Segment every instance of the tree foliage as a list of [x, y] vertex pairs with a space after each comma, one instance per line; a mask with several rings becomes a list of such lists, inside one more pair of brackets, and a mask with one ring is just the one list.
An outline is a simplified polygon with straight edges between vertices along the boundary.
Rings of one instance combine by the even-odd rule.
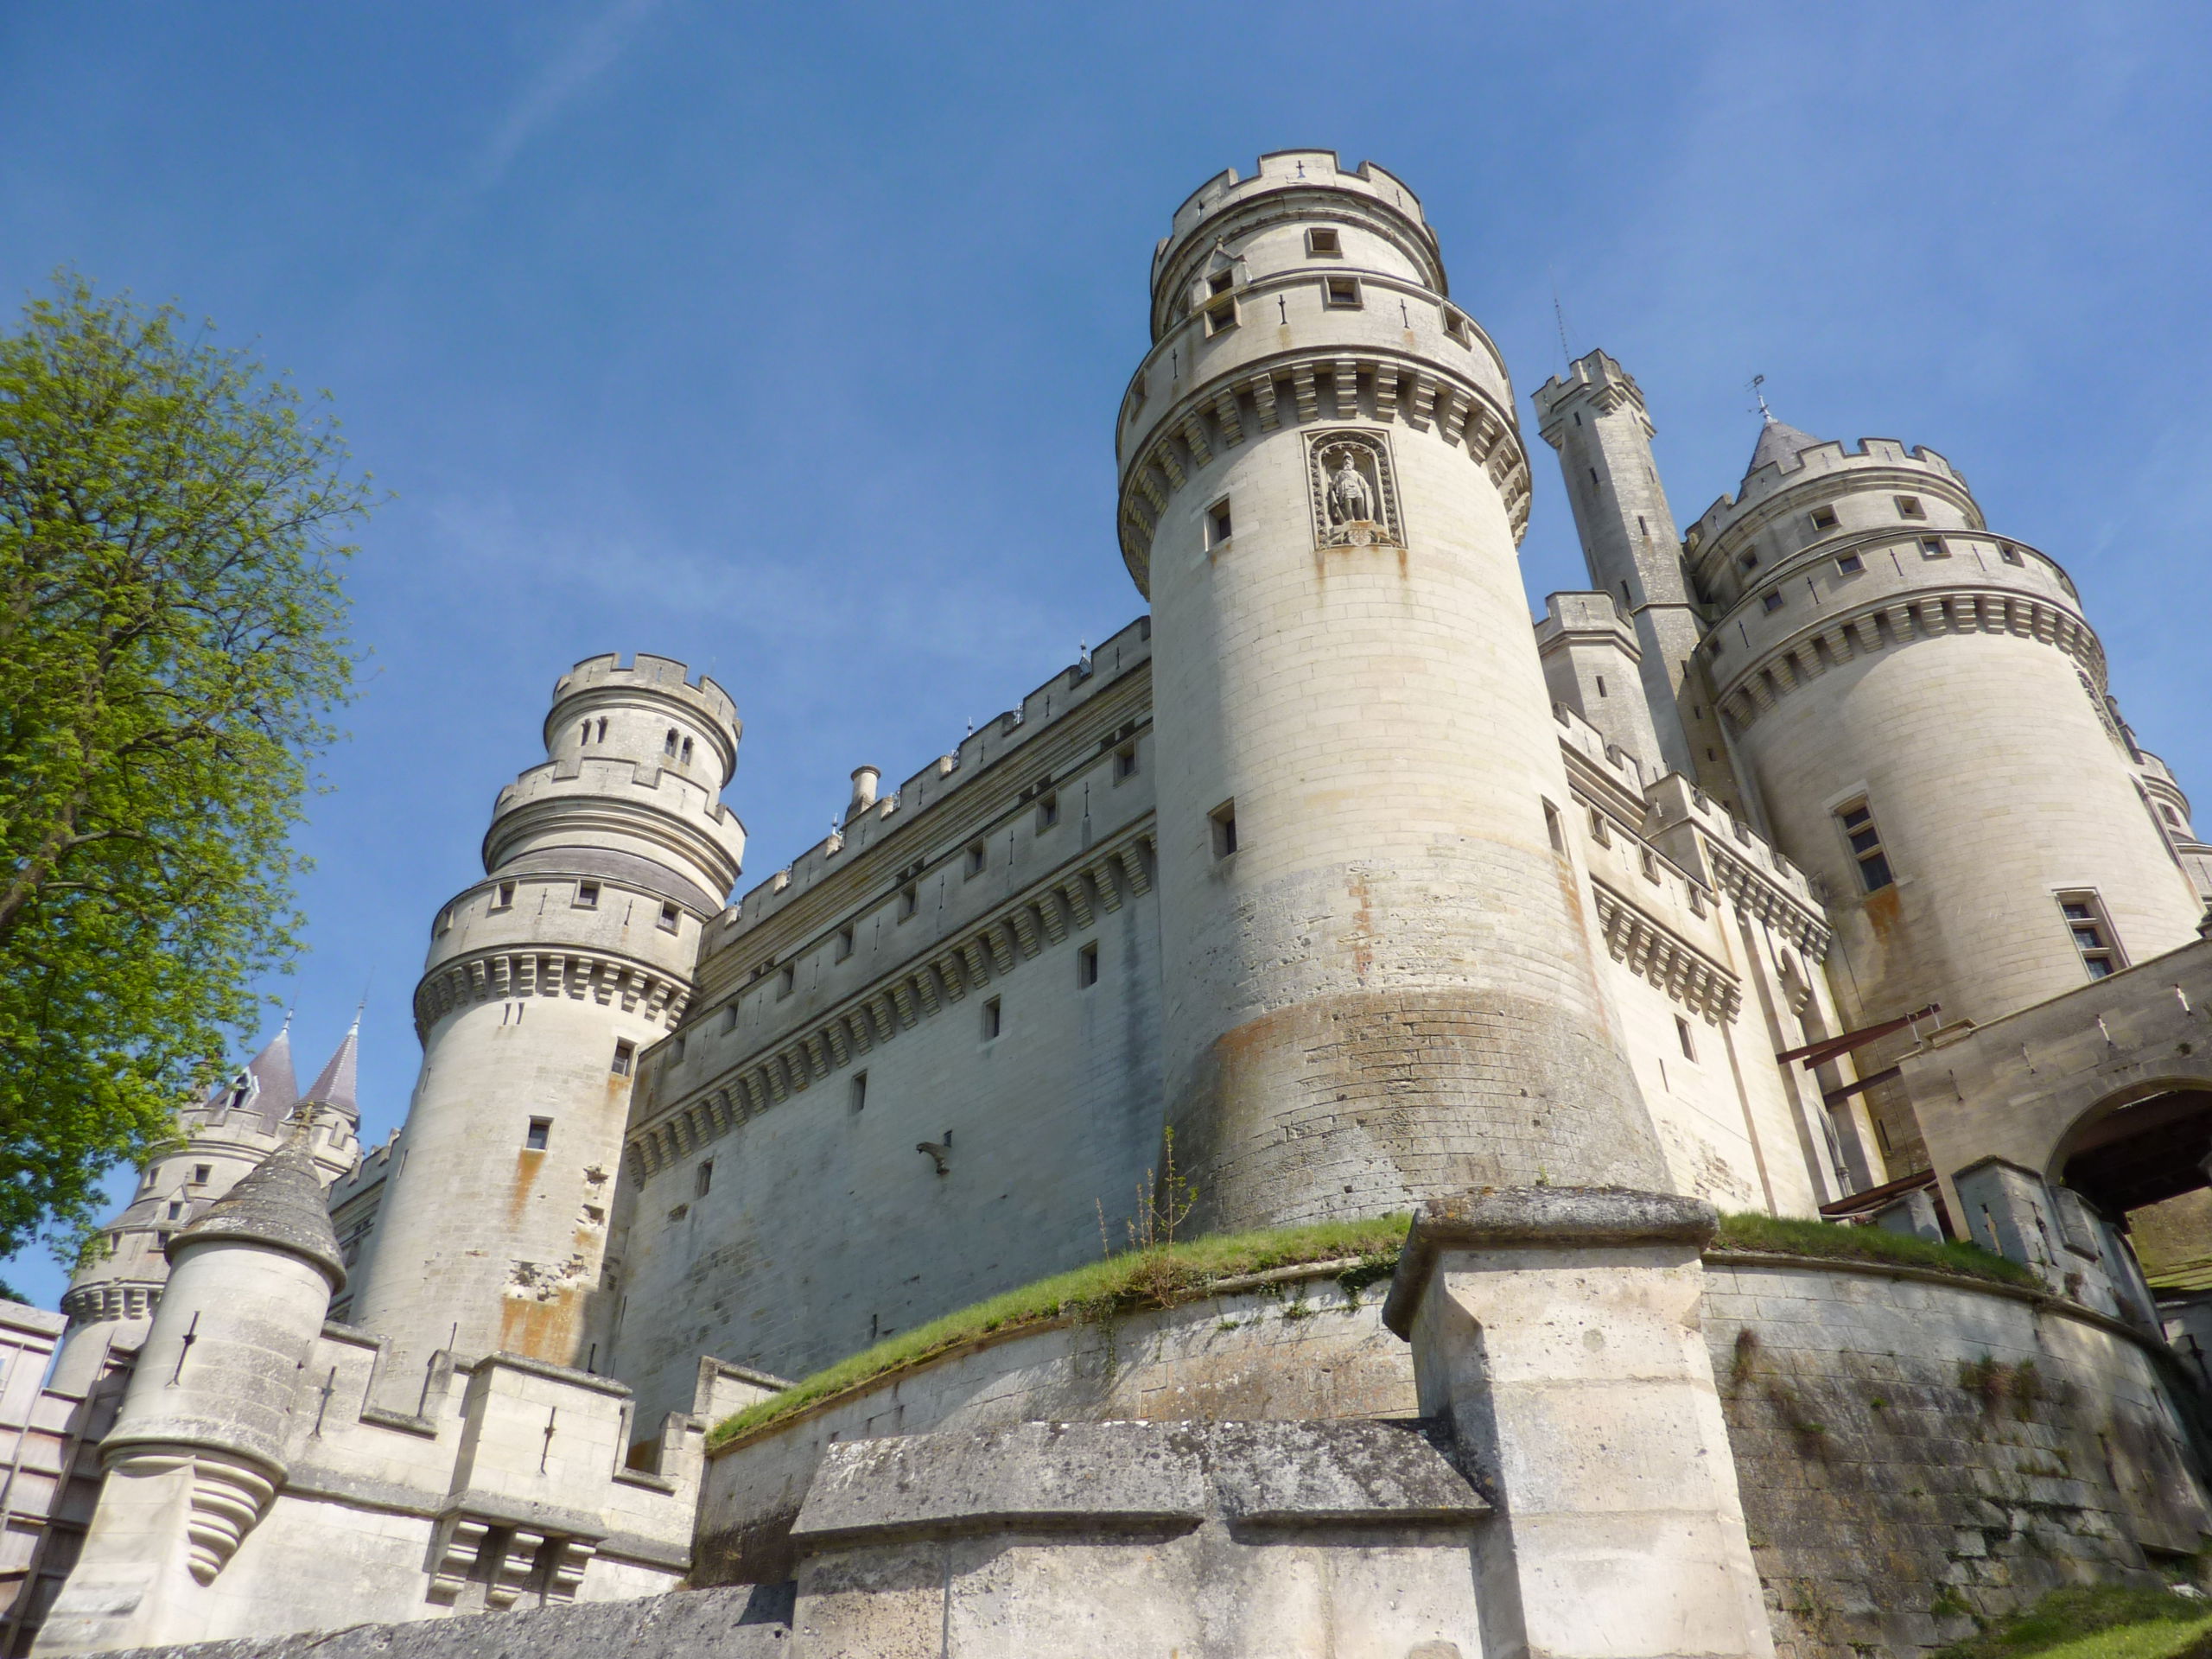
[[221, 1074], [230, 1033], [246, 1035], [257, 1014], [249, 986], [296, 948], [290, 830], [353, 673], [334, 531], [366, 512], [366, 481], [351, 476], [336, 428], [246, 353], [219, 349], [168, 307], [149, 312], [65, 272], [0, 342], [0, 1252], [18, 1249], [43, 1226], [66, 1232], [92, 1220], [100, 1174], [118, 1160], [139, 1160], [172, 1134], [177, 1106]]

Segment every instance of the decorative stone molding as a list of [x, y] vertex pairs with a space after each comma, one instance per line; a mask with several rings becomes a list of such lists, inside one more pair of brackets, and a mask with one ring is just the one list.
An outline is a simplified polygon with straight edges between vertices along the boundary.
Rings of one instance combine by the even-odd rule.
[[1720, 887], [1738, 912], [1770, 928], [1815, 961], [1824, 959], [1832, 935], [1824, 918], [1809, 910], [1749, 861], [1736, 855], [1718, 841], [1708, 836], [1701, 837]]
[[690, 985], [639, 961], [576, 947], [524, 947], [474, 953], [441, 965], [425, 976], [416, 991], [414, 1009], [418, 1036], [455, 1007], [498, 999], [563, 995], [580, 1000], [589, 997], [603, 1007], [619, 1002], [623, 1013], [643, 1011], [647, 1019], [675, 1027], [690, 997]]
[[1093, 848], [1085, 857], [935, 950], [891, 981], [860, 992], [823, 1019], [718, 1078], [696, 1095], [629, 1135], [626, 1150], [632, 1179], [645, 1179], [749, 1119], [805, 1090], [1015, 968], [1073, 931], [1090, 929], [1100, 912], [1112, 913], [1152, 889], [1153, 835], [1148, 823], [1122, 839]]
[[1198, 388], [1157, 423], [1152, 440], [1123, 472], [1118, 516], [1124, 556], [1141, 589], [1148, 592], [1149, 544], [1170, 498], [1216, 456], [1243, 443], [1255, 427], [1262, 434], [1277, 429], [1287, 406], [1295, 423], [1359, 418], [1363, 401], [1379, 423], [1427, 431], [1483, 466], [1503, 498], [1516, 543], [1526, 531], [1532, 490], [1528, 461], [1510, 413], [1496, 408], [1480, 387], [1441, 372], [1432, 361], [1415, 358], [1317, 351], [1311, 355], [1279, 360]]
[[150, 1319], [160, 1304], [162, 1284], [105, 1281], [73, 1287], [62, 1297], [60, 1309], [74, 1326], [115, 1320]]
[[1741, 1006], [1741, 985], [1736, 976], [1604, 883], [1592, 881], [1601, 931], [1610, 954], [1676, 1001], [1712, 1022], [1732, 1022]]
[[[1981, 632], [2004, 634], [2053, 646], [2074, 658], [2097, 685], [2104, 683], [2106, 670], [2103, 650], [2093, 630], [2075, 614], [2046, 600], [1993, 588], [1966, 588], [1878, 600], [1864, 607], [1831, 615], [1773, 647], [1760, 652], [1722, 684], [1717, 701], [1733, 733], [1742, 733], [1783, 696], [1857, 656], [1948, 634]], [[1710, 662], [1717, 655], [1710, 643], [1703, 648]]]

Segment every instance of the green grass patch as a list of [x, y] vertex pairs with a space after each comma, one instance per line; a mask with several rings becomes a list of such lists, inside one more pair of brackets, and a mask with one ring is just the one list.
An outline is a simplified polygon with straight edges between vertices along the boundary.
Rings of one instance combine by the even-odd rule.
[[1917, 1267], [2030, 1288], [2043, 1288], [2042, 1281], [2026, 1268], [1969, 1243], [1938, 1243], [1874, 1226], [1854, 1226], [1751, 1212], [1724, 1213], [1713, 1249]]
[[1935, 1659], [2212, 1659], [2212, 1604], [2166, 1591], [2107, 1586], [2060, 1590], [2045, 1596], [2032, 1607], [1969, 1641], [1942, 1649]]
[[894, 1336], [816, 1373], [718, 1423], [708, 1435], [710, 1448], [830, 1396], [909, 1367], [983, 1336], [1071, 1319], [1094, 1322], [1203, 1299], [1223, 1280], [1300, 1264], [1354, 1257], [1356, 1264], [1337, 1276], [1349, 1294], [1389, 1276], [1400, 1255], [1411, 1217], [1402, 1213], [1369, 1219], [1213, 1236], [1121, 1255], [1007, 1292]]

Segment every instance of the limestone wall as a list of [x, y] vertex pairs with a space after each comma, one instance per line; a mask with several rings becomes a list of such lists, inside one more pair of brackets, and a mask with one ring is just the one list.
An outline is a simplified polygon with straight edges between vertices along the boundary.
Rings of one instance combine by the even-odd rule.
[[2148, 1563], [2196, 1552], [2211, 1522], [2199, 1454], [2176, 1405], [2177, 1368], [2121, 1326], [2049, 1298], [1873, 1267], [1709, 1257], [1705, 1317], [1755, 1553], [1773, 1618], [1779, 1659], [1848, 1659], [1868, 1651], [1908, 1656], [1974, 1633], [1968, 1613], [2001, 1614], [2063, 1583], [2145, 1578]]
[[785, 1537], [827, 1447], [841, 1442], [1045, 1421], [1329, 1420], [1418, 1415], [1409, 1350], [1380, 1325], [1380, 1289], [1351, 1297], [1322, 1272], [1285, 1272], [1245, 1291], [1103, 1325], [1070, 1323], [983, 1343], [787, 1418], [710, 1454], [702, 1479], [695, 1581], [715, 1584], [784, 1577], [791, 1563]]

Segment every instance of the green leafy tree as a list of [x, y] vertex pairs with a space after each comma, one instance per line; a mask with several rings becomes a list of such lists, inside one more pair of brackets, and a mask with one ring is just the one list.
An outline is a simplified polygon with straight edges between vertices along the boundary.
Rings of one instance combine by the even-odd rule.
[[0, 1251], [13, 1251], [48, 1228], [61, 1248], [94, 1220], [100, 1175], [119, 1160], [138, 1160], [172, 1135], [179, 1103], [219, 1077], [231, 1034], [245, 1035], [258, 1013], [250, 985], [296, 949], [290, 831], [353, 674], [335, 531], [366, 512], [366, 480], [351, 476], [335, 427], [245, 353], [219, 349], [170, 308], [148, 311], [65, 271], [0, 342]]

